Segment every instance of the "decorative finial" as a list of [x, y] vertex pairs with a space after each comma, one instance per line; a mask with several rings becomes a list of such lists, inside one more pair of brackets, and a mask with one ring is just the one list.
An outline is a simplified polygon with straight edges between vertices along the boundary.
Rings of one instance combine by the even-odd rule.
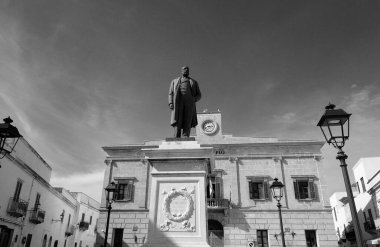
[[335, 107], [335, 105], [329, 102], [329, 104], [324, 108], [327, 110], [333, 110]]
[[9, 116], [6, 118], [2, 120], [7, 124], [11, 124], [13, 121]]

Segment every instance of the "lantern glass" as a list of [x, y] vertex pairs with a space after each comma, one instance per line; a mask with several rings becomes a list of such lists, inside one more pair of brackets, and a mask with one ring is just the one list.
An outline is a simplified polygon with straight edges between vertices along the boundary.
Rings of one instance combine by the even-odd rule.
[[9, 117], [2, 120], [5, 122], [0, 124], [0, 153], [3, 153], [3, 156], [1, 158], [8, 154], [12, 152], [17, 143], [17, 142], [21, 136], [16, 127], [11, 124], [14, 121]]
[[344, 110], [340, 109], [335, 110], [335, 105], [331, 104], [325, 107], [326, 111], [319, 121], [317, 125], [321, 128], [323, 134], [328, 144], [332, 144], [336, 148], [340, 148], [344, 146], [346, 141], [349, 137], [349, 119], [352, 114], [347, 114]]
[[279, 201], [283, 196], [283, 189], [284, 185], [280, 182], [279, 182], [277, 178], [273, 179], [275, 180], [270, 187], [272, 191], [273, 196], [275, 199]]
[[113, 182], [112, 182], [104, 189], [107, 191], [108, 195], [107, 199], [108, 198], [113, 198], [113, 194], [116, 190], [116, 184]]

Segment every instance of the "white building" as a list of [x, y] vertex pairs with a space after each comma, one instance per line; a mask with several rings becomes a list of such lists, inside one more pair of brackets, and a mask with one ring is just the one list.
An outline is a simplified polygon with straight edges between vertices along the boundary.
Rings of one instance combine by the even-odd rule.
[[[357, 162], [353, 168], [355, 183], [353, 183], [354, 190], [355, 203], [362, 232], [363, 238], [368, 246], [380, 246], [380, 224], [379, 208], [380, 200], [379, 196], [380, 178], [380, 157], [376, 157], [372, 158], [362, 158]], [[356, 246], [356, 242], [355, 235], [352, 223], [351, 224], [352, 219], [349, 206], [346, 192], [336, 192], [330, 197], [330, 201], [333, 211], [333, 215], [335, 227], [340, 245], [345, 247]]]
[[[51, 176], [52, 169], [27, 141], [21, 138], [17, 144], [14, 151], [0, 160], [0, 247], [22, 246], [29, 247], [39, 246], [64, 247], [75, 246], [75, 241], [81, 234], [77, 233], [76, 229], [79, 229], [78, 220], [79, 211], [83, 210], [82, 199], [62, 188], [54, 188], [49, 184]], [[91, 198], [91, 208], [93, 216], [93, 221], [97, 220], [99, 202], [96, 204]], [[95, 237], [92, 233], [92, 242], [86, 236], [86, 245], [81, 246], [92, 246], [95, 241]]]

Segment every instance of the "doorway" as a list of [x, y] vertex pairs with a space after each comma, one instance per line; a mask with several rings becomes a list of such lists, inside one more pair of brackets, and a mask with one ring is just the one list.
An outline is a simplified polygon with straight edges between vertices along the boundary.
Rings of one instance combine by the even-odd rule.
[[215, 220], [208, 220], [208, 235], [209, 243], [211, 247], [217, 247], [224, 246], [224, 231], [223, 226], [219, 221]]
[[9, 247], [11, 243], [13, 233], [13, 229], [8, 228], [7, 226], [1, 225], [0, 226], [0, 246]]

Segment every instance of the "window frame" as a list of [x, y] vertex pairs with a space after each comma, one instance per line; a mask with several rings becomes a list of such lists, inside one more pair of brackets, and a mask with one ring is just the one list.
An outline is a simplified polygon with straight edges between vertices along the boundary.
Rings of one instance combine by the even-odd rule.
[[[268, 231], [269, 230], [261, 229], [257, 229], [256, 231], [257, 241], [258, 247], [267, 247], [269, 246]], [[265, 237], [263, 233], [265, 233], [266, 236]], [[259, 240], [260, 238], [260, 242]], [[267, 241], [264, 241], [265, 240]]]
[[[267, 201], [271, 199], [269, 185], [269, 177], [263, 176], [249, 176], [251, 177], [247, 177], [248, 181], [248, 185], [249, 197], [250, 200], [259, 201]], [[254, 187], [255, 183], [257, 185], [257, 189], [256, 187], [255, 190], [258, 192], [254, 192]], [[256, 194], [260, 195], [257, 197], [253, 196]], [[260, 183], [262, 185], [260, 189], [259, 187]]]
[[[318, 200], [318, 190], [316, 182], [315, 184], [316, 178], [315, 176], [301, 175], [294, 175], [290, 177], [293, 179], [293, 185], [295, 198], [300, 201], [314, 201]], [[304, 190], [302, 193], [299, 182], [300, 183], [304, 183], [307, 182], [307, 187], [301, 187], [303, 188], [307, 188], [307, 197], [302, 196], [302, 199], [301, 196], [305, 194]]]
[[[135, 184], [136, 178], [132, 177], [133, 178], [128, 177], [130, 178], [114, 178], [116, 187], [116, 191], [113, 194], [113, 201], [118, 202], [133, 202], [134, 200], [134, 196]], [[121, 192], [123, 196], [120, 196]]]
[[362, 176], [360, 179], [363, 193], [365, 193], [367, 191], [366, 188], [365, 184], [364, 179]]

